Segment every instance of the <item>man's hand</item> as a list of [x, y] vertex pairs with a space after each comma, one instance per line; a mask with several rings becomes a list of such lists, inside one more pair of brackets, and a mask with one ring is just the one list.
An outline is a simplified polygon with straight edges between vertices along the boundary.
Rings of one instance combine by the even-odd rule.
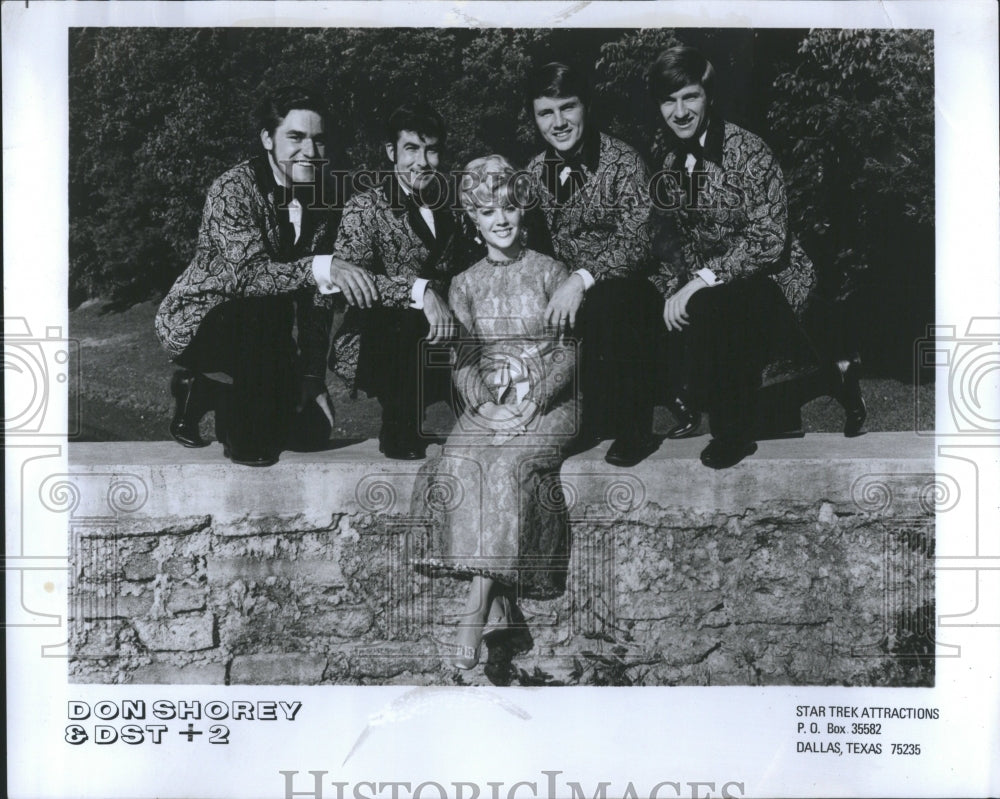
[[315, 401], [328, 420], [332, 428], [335, 416], [330, 396], [323, 379], [313, 376], [305, 376], [302, 380], [299, 402], [296, 407], [296, 412], [299, 413], [308, 406], [310, 402]]
[[707, 283], [698, 276], [690, 281], [665, 301], [663, 316], [667, 329], [673, 331], [679, 331], [689, 323], [686, 308], [689, 299], [696, 291], [707, 287]]
[[554, 293], [546, 307], [544, 319], [546, 327], [556, 334], [570, 330], [575, 324], [577, 313], [584, 297], [585, 285], [582, 277], [575, 273], [569, 276]]
[[365, 308], [369, 308], [380, 300], [378, 289], [371, 274], [365, 269], [333, 256], [331, 260], [330, 280], [335, 286], [340, 289], [349, 305]]
[[439, 344], [454, 338], [457, 332], [454, 318], [446, 302], [431, 288], [427, 286], [423, 298], [423, 311], [430, 325], [427, 341], [431, 344]]

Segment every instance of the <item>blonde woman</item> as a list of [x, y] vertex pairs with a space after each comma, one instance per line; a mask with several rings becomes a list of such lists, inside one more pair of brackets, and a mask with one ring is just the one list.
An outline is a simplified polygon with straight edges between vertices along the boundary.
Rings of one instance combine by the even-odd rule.
[[501, 631], [509, 622], [512, 601], [517, 595], [553, 596], [564, 586], [568, 547], [566, 512], [559, 484], [559, 468], [577, 428], [575, 349], [545, 327], [545, 310], [553, 293], [566, 279], [569, 271], [558, 261], [530, 249], [522, 222], [530, 181], [501, 156], [491, 155], [468, 163], [461, 185], [461, 198], [471, 229], [488, 250], [487, 256], [452, 280], [448, 301], [461, 327], [453, 380], [464, 408], [440, 455], [424, 466], [414, 499], [414, 513], [429, 517], [432, 533], [431, 551], [417, 565], [430, 573], [470, 580], [470, 588], [448, 661], [460, 670], [477, 666], [490, 607], [499, 618], [490, 626]]

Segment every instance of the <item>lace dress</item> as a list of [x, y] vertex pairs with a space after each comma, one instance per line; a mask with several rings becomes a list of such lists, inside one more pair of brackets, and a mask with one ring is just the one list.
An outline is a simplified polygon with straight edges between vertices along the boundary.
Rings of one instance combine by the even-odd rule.
[[[577, 430], [576, 353], [572, 343], [556, 341], [544, 331], [543, 313], [550, 297], [569, 274], [560, 262], [528, 249], [518, 259], [503, 264], [484, 259], [454, 279], [448, 300], [461, 326], [453, 380], [465, 408], [440, 453], [421, 468], [413, 498], [411, 512], [430, 527], [429, 551], [415, 563], [423, 571], [466, 578], [479, 574], [518, 587], [523, 596], [552, 596], [564, 588], [568, 553], [567, 517], [559, 476], [565, 446]], [[524, 399], [534, 400], [539, 410], [514, 430], [499, 432], [478, 410], [490, 402], [509, 407]]]

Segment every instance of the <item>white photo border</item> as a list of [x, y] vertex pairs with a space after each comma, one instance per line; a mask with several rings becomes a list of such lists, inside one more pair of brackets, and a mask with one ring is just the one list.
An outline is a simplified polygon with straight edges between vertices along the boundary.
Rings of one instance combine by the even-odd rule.
[[[25, 625], [7, 627], [8, 793], [18, 797], [276, 797], [314, 795], [314, 771], [321, 771], [322, 796], [389, 796], [380, 783], [436, 783], [472, 798], [472, 787], [454, 788], [456, 782], [473, 783], [482, 797], [534, 795], [518, 781], [535, 782], [542, 797], [551, 778], [568, 797], [573, 781], [590, 797], [606, 782], [606, 796], [617, 796], [630, 782], [638, 796], [694, 796], [994, 796], [1000, 794], [997, 664], [1000, 660], [1000, 552], [998, 508], [991, 498], [1000, 479], [997, 437], [960, 438], [951, 420], [948, 391], [937, 391], [938, 459], [959, 458], [975, 463], [973, 483], [961, 487], [979, 497], [976, 518], [938, 524], [939, 547], [969, 522], [981, 532], [974, 557], [938, 558], [937, 614], [965, 620], [939, 630], [938, 640], [961, 648], [961, 657], [939, 658], [934, 689], [808, 688], [439, 688], [415, 693], [402, 687], [102, 686], [68, 684], [65, 659], [66, 529], [53, 529], [34, 496], [24, 496], [20, 478], [25, 465], [46, 457], [53, 474], [67, 472], [65, 434], [5, 441], [7, 623], [28, 608], [37, 609]], [[52, 202], [68, 185], [67, 29], [85, 26], [410, 26], [928, 28], [935, 30], [937, 325], [996, 347], [1000, 339], [1000, 185], [998, 177], [997, 5], [984, 2], [505, 2], [183, 3], [5, 3], [3, 13], [4, 285], [8, 337], [19, 319], [33, 337], [56, 341], [67, 332], [68, 205]], [[124, 699], [301, 701], [300, 716], [291, 728], [254, 724], [227, 747], [186, 746], [183, 738], [156, 746], [74, 747], [63, 740], [68, 700]], [[938, 707], [941, 715], [932, 725], [906, 726], [903, 740], [923, 742], [922, 756], [859, 758], [804, 756], [795, 752], [796, 706], [821, 704]], [[66, 419], [67, 392], [58, 385], [47, 396], [53, 419]], [[32, 563], [20, 559], [26, 534], [32, 537]], [[9, 377], [4, 355], [8, 392], [21, 390]], [[433, 784], [422, 795], [439, 796]]]

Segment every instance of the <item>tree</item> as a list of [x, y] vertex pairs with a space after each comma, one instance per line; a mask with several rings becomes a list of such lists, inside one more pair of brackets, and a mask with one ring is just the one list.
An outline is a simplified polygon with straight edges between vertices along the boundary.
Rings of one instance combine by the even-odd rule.
[[814, 30], [800, 43], [798, 66], [779, 75], [775, 83], [776, 98], [768, 117], [784, 164], [796, 226], [807, 235], [811, 251], [828, 267], [826, 277], [840, 297], [857, 290], [864, 271], [885, 267], [885, 242], [895, 231], [934, 228], [933, 43], [931, 31], [855, 30]]
[[592, 72], [594, 121], [650, 158], [654, 170], [659, 160], [663, 125], [645, 86], [645, 70], [660, 51], [683, 40], [706, 50], [719, 70], [722, 111], [761, 133], [775, 148], [788, 178], [792, 224], [820, 269], [822, 290], [831, 297], [862, 296], [882, 300], [893, 280], [905, 284], [907, 295], [898, 291], [889, 298], [917, 309], [905, 330], [931, 319], [933, 304], [933, 41], [927, 31], [796, 31], [410, 28], [248, 29], [197, 29], [101, 28], [70, 31], [70, 303], [97, 296], [127, 301], [161, 297], [191, 258], [207, 185], [221, 172], [260, 148], [250, 114], [264, 89], [291, 82], [311, 84], [326, 93], [334, 116], [334, 158], [340, 166], [372, 169], [387, 166], [382, 144], [384, 115], [399, 102], [420, 97], [438, 107], [449, 123], [449, 165], [459, 167], [474, 157], [495, 151], [522, 165], [542, 146], [524, 106], [523, 81], [531, 66], [560, 59]]

